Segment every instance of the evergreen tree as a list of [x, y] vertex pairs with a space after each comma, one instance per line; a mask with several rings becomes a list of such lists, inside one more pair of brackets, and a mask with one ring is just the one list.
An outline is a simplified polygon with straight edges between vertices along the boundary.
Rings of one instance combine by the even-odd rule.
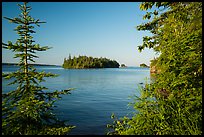
[[47, 46], [40, 46], [39, 44], [35, 44], [33, 38], [31, 34], [35, 33], [34, 29], [34, 25], [40, 26], [41, 23], [46, 23], [39, 21], [39, 19], [36, 20], [29, 15], [31, 8], [32, 7], [28, 6], [26, 1], [23, 5], [18, 4], [22, 13], [17, 17], [13, 18], [3, 17], [13, 23], [18, 24], [15, 30], [19, 35], [19, 37], [15, 43], [8, 41], [8, 44], [2, 42], [3, 48], [10, 50], [16, 53], [14, 58], [21, 58], [18, 64], [19, 68], [16, 72], [1, 75], [6, 79], [10, 79], [14, 81], [8, 84], [17, 84], [17, 88], [14, 90], [7, 93], [3, 93], [2, 98], [2, 135], [36, 135], [45, 134], [56, 135], [67, 134], [75, 126], [66, 125], [64, 121], [60, 121], [53, 112], [54, 103], [57, 99], [61, 98], [60, 95], [69, 94], [71, 89], [61, 91], [47, 92], [47, 88], [39, 84], [40, 82], [45, 81], [43, 77], [54, 77], [58, 75], [42, 72], [38, 72], [30, 62], [35, 62], [34, 59], [39, 57], [36, 54], [37, 51], [45, 51], [50, 48]]
[[202, 135], [202, 2], [143, 2], [140, 6], [141, 10], [146, 10], [150, 9], [154, 6], [160, 10], [150, 11], [152, 12], [147, 12], [144, 18], [150, 19], [154, 17], [152, 20], [144, 24], [137, 26], [137, 30], [148, 30], [154, 35], [150, 36], [145, 36], [143, 39], [143, 44], [137, 48], [141, 51], [145, 48], [152, 48], [161, 54], [151, 65], [156, 65], [156, 68], [161, 71], [156, 75], [156, 79], [151, 84], [147, 84], [145, 88], [141, 90], [141, 96], [136, 96], [135, 103], [132, 104], [136, 110], [132, 118], [124, 117], [118, 120], [113, 114], [112, 118], [115, 120], [112, 125], [107, 125], [115, 131], [108, 134], [120, 134], [143, 135], [145, 134], [150, 135]]

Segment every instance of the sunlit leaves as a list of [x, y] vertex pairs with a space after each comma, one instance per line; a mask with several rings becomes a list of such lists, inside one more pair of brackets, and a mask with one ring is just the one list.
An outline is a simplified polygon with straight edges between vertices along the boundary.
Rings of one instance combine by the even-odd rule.
[[143, 10], [151, 9], [155, 2], [142, 2], [141, 6], [140, 4], [140, 9]]
[[[153, 35], [152, 37], [143, 36], [143, 44], [138, 47], [139, 52], [146, 48], [152, 48], [160, 52], [160, 56], [154, 60], [151, 61], [151, 67], [157, 69], [154, 81], [148, 87], [141, 90], [141, 96], [136, 96], [133, 106], [136, 111], [134, 116], [127, 121], [125, 125], [120, 125], [126, 120], [121, 119], [119, 123], [117, 118], [109, 127], [115, 130], [110, 134], [128, 135], [126, 134], [133, 135], [198, 135], [202, 134], [202, 59], [202, 3], [198, 2], [154, 2], [143, 2], [140, 8], [144, 10], [150, 9], [154, 6], [167, 8], [163, 13], [151, 12], [147, 12], [147, 14], [143, 17], [149, 19], [153, 14], [159, 16], [152, 19], [153, 20], [144, 24], [137, 26], [138, 30], [150, 31]], [[158, 11], [163, 11], [159, 9]]]

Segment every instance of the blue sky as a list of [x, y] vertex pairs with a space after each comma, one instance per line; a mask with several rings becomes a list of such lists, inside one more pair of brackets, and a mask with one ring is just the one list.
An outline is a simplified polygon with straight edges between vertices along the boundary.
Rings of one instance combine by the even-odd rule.
[[[36, 63], [58, 65], [62, 65], [65, 57], [68, 57], [69, 53], [73, 56], [83, 55], [97, 57], [104, 57], [118, 61], [121, 65], [123, 63], [129, 66], [138, 66], [142, 63], [149, 65], [151, 59], [153, 59], [156, 55], [153, 50], [147, 49], [140, 53], [137, 49], [137, 46], [142, 44], [142, 37], [146, 35], [151, 35], [147, 32], [141, 31], [137, 31], [136, 26], [145, 22], [142, 18], [146, 11], [141, 11], [139, 8], [140, 3], [136, 2], [31, 2], [27, 4], [32, 7], [30, 15], [36, 19], [47, 22], [39, 27], [35, 27], [36, 32], [33, 36], [35, 41], [42, 46], [48, 46], [53, 47], [45, 52], [36, 52], [40, 59], [36, 59]], [[18, 25], [10, 23], [5, 19], [2, 18], [2, 40], [5, 44], [8, 40], [15, 42], [18, 37], [17, 33], [12, 30]], [[21, 12], [16, 2], [2, 2], [2, 17], [17, 17]], [[13, 53], [8, 50], [2, 49], [2, 62], [16, 62], [19, 60], [13, 58]]]

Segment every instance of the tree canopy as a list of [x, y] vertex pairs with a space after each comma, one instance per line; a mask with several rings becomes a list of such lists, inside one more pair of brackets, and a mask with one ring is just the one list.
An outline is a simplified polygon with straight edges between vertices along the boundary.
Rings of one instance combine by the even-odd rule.
[[90, 56], [90, 57], [85, 56], [81, 56], [75, 57], [74, 55], [73, 59], [70, 54], [68, 58], [69, 59], [64, 58], [64, 62], [62, 66], [63, 68], [70, 69], [79, 69], [96, 68], [119, 68], [120, 65], [119, 64], [117, 61], [108, 59], [106, 58], [94, 58]]

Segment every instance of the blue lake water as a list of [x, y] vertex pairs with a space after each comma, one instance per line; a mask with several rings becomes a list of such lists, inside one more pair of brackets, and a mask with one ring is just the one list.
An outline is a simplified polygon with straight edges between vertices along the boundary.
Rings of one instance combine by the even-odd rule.
[[[40, 71], [50, 72], [55, 74], [59, 74], [59, 76], [54, 78], [45, 78], [46, 82], [40, 83], [50, 89], [47, 91], [61, 90], [71, 88], [76, 88], [70, 92], [72, 94], [63, 95], [61, 100], [58, 101], [54, 104], [56, 105], [55, 112], [59, 118], [64, 120], [68, 120], [68, 124], [77, 126], [69, 133], [75, 135], [102, 135], [106, 134], [108, 130], [106, 127], [107, 124], [111, 124], [113, 122], [110, 117], [113, 112], [117, 117], [130, 116], [135, 110], [127, 104], [134, 101], [131, 96], [135, 95], [139, 95], [139, 86], [143, 86], [147, 81], [148, 83], [150, 77], [150, 73], [149, 68], [132, 67], [124, 68], [118, 68], [96, 69], [64, 69], [60, 67], [56, 66], [35, 66], [39, 72]], [[2, 91], [7, 92], [15, 88], [15, 85], [7, 86], [8, 80], [4, 80], [2, 77]], [[2, 72], [8, 73], [16, 70], [17, 68], [13, 66], [2, 65]]]

